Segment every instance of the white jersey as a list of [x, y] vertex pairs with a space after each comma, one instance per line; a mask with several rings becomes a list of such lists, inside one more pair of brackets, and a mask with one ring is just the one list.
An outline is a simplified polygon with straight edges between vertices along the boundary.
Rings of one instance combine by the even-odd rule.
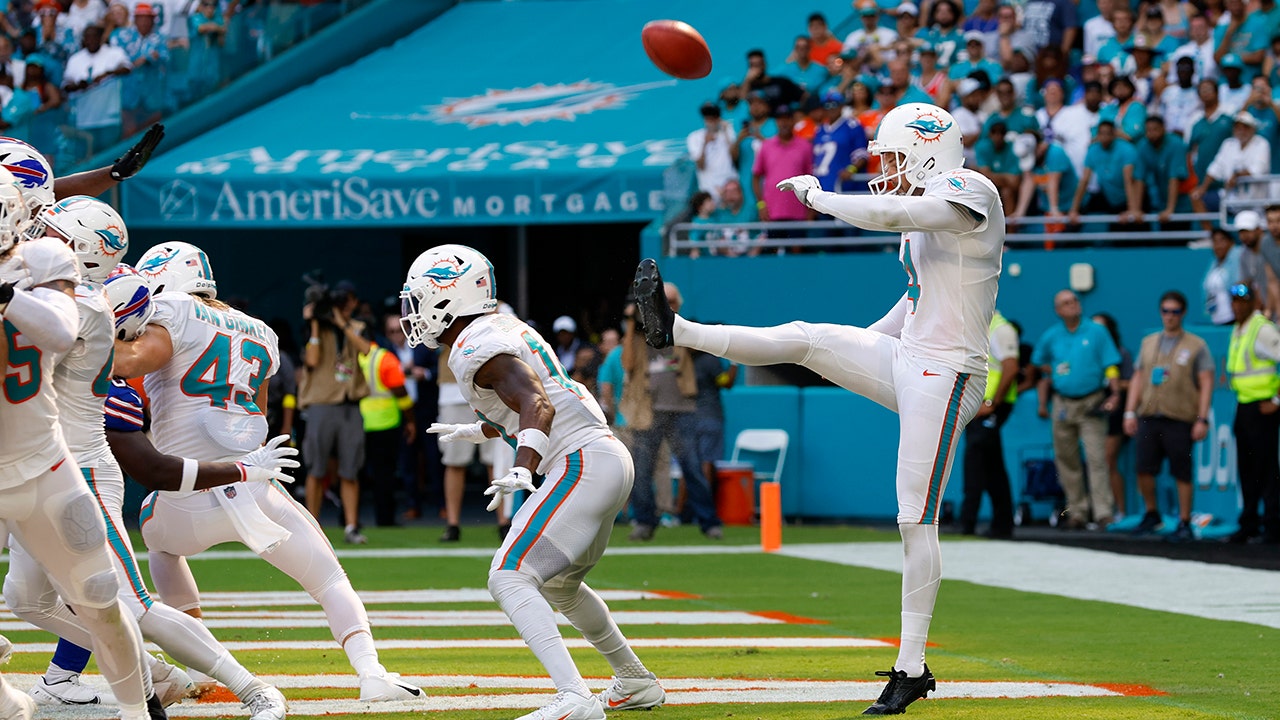
[[106, 438], [103, 420], [104, 404], [109, 391], [114, 359], [114, 316], [100, 285], [83, 283], [76, 287], [76, 300], [80, 315], [77, 339], [73, 349], [59, 359], [54, 374], [54, 383], [57, 390], [58, 413], [68, 447], [81, 468], [95, 468], [105, 461], [114, 463]]
[[154, 296], [155, 313], [151, 322], [168, 330], [174, 348], [171, 360], [162, 368], [145, 376], [144, 387], [150, 402], [153, 444], [162, 453], [207, 461], [231, 460], [263, 445], [268, 428], [263, 410], [256, 404], [259, 389], [280, 368], [277, 335], [264, 323], [234, 309], [217, 309], [186, 293], [168, 292]]
[[903, 234], [899, 257], [909, 277], [907, 315], [900, 335], [904, 349], [922, 359], [933, 360], [948, 368], [964, 372], [985, 373], [988, 361], [989, 342], [988, 333], [995, 307], [1005, 233], [1004, 213], [997, 189], [987, 178], [972, 170], [957, 169], [932, 178], [926, 185], [924, 195], [943, 199], [969, 209], [984, 220], [975, 230], [959, 234], [948, 232], [911, 232]]
[[[5, 403], [0, 404], [0, 489], [14, 487], [45, 472], [65, 457], [65, 446], [58, 420], [57, 397], [52, 382], [56, 360], [53, 353], [43, 352], [29, 342], [7, 318], [3, 323], [8, 345], [8, 363], [2, 383]], [[18, 244], [0, 266], [0, 281], [14, 283], [20, 293], [30, 287], [61, 280], [79, 283], [80, 277], [75, 255], [62, 243], [49, 237]]]
[[560, 459], [593, 441], [611, 434], [599, 404], [584, 387], [571, 379], [550, 347], [536, 331], [516, 317], [495, 313], [477, 318], [463, 331], [451, 350], [448, 362], [464, 396], [480, 420], [499, 432], [502, 439], [514, 448], [520, 427], [520, 416], [504, 403], [493, 390], [474, 385], [475, 375], [484, 364], [499, 354], [513, 355], [528, 365], [535, 373], [556, 412], [549, 435], [549, 450], [536, 471], [546, 475]]

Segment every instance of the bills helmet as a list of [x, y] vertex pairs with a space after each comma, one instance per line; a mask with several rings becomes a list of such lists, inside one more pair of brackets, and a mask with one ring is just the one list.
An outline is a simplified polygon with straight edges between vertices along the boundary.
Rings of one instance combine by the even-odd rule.
[[104, 290], [113, 311], [117, 339], [124, 341], [132, 341], [143, 333], [154, 312], [149, 284], [140, 274], [129, 265], [121, 263], [112, 270], [105, 283]]
[[0, 166], [0, 254], [8, 252], [23, 236], [23, 232], [29, 224], [29, 212], [24, 200], [24, 196], [19, 184], [8, 170]]
[[19, 139], [8, 137], [0, 137], [0, 166], [9, 171], [18, 182], [21, 188], [32, 218], [37, 217], [40, 212], [55, 202], [54, 187], [54, 174], [50, 165], [41, 153], [29, 144]]

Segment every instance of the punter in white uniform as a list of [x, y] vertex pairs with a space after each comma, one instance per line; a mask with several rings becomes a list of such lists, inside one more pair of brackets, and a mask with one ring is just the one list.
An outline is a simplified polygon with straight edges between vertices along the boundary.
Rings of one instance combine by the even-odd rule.
[[[566, 373], [550, 346], [532, 328], [512, 315], [498, 314], [493, 267], [482, 254], [464, 245], [443, 245], [424, 252], [413, 262], [401, 294], [405, 334], [409, 344], [451, 348], [449, 365], [478, 421], [468, 424], [434, 424], [427, 431], [440, 434], [441, 442], [480, 442], [500, 437], [516, 450], [515, 465], [485, 492], [494, 496], [488, 510], [498, 507], [505, 495], [521, 490], [534, 491], [513, 518], [511, 529], [490, 566], [489, 590], [550, 676], [559, 692], [549, 704], [519, 720], [603, 720], [604, 710], [645, 709], [662, 705], [666, 693], [631, 649], [600, 597], [582, 581], [606, 549], [616, 514], [627, 502], [634, 478], [632, 459], [623, 445], [612, 436], [596, 400]], [[599, 697], [593, 697], [575, 666], [557, 628], [552, 606], [559, 610], [610, 663], [615, 677]], [[535, 473], [546, 477], [536, 492], [532, 480]]]
[[[184, 664], [221, 681], [250, 709], [252, 717], [270, 720], [283, 714], [284, 699], [278, 691], [254, 677], [227, 652], [198, 620], [152, 599], [142, 580], [123, 521], [124, 477], [109, 445], [104, 425], [105, 402], [110, 393], [116, 326], [112, 304], [104, 292], [104, 284], [128, 249], [127, 231], [122, 220], [112, 207], [93, 198], [78, 196], [59, 201], [40, 216], [38, 233], [66, 242], [75, 252], [83, 281], [75, 290], [80, 316], [78, 338], [71, 352], [59, 359], [54, 378], [61, 422], [70, 448], [106, 522], [108, 544], [117, 562], [122, 601], [135, 617], [144, 636]], [[87, 631], [57, 598], [42, 569], [19, 547], [15, 547], [5, 585], [5, 602], [16, 615], [83, 648], [92, 643]], [[82, 704], [93, 691], [77, 682], [83, 667], [61, 667], [54, 662], [30, 692], [41, 704]], [[187, 674], [148, 655], [154, 684], [163, 704], [175, 703], [195, 689]]]
[[900, 258], [907, 275], [907, 290], [885, 316], [868, 328], [799, 322], [772, 328], [700, 325], [674, 315], [668, 306], [656, 262], [645, 259], [637, 272], [635, 296], [648, 343], [656, 347], [675, 345], [696, 349], [748, 365], [801, 364], [837, 384], [900, 414], [900, 432], [896, 484], [904, 557], [901, 644], [896, 661], [883, 694], [864, 714], [896, 714], [934, 688], [935, 682], [923, 657], [941, 573], [937, 524], [941, 500], [961, 431], [975, 414], [983, 398], [987, 372], [988, 330], [995, 306], [1004, 237], [1004, 212], [996, 189], [983, 175], [964, 169], [962, 137], [949, 112], [930, 104], [912, 103], [887, 112], [869, 151], [882, 159], [883, 174], [870, 183], [873, 196], [844, 195], [822, 191], [815, 177], [801, 176], [782, 181], [777, 188], [792, 191], [808, 207], [868, 230], [901, 232]]
[[[73, 290], [80, 280], [76, 259], [66, 245], [48, 238], [15, 245], [29, 214], [15, 180], [6, 169], [0, 172], [0, 314], [4, 319], [4, 344], [8, 351], [0, 419], [0, 521], [47, 571], [57, 592], [90, 631], [91, 645], [119, 703], [123, 720], [149, 719], [150, 680], [144, 672], [137, 625], [118, 600], [119, 583], [106, 545], [106, 526], [65, 442], [58, 419], [56, 391], [53, 386], [55, 358], [74, 349], [79, 317]], [[28, 719], [35, 708], [31, 698], [0, 684], [0, 716]]]
[[151, 283], [156, 311], [144, 334], [131, 342], [116, 342], [116, 373], [123, 377], [142, 377], [151, 408], [153, 443], [160, 453], [190, 459], [181, 490], [154, 492], [144, 501], [140, 517], [143, 537], [150, 552], [150, 571], [158, 594], [174, 607], [199, 617], [199, 593], [185, 558], [223, 542], [241, 542], [301, 585], [323, 607], [332, 633], [359, 675], [362, 701], [401, 700], [420, 696], [421, 690], [398, 679], [379, 663], [365, 609], [319, 526], [277, 481], [196, 491], [197, 461], [233, 461], [263, 445], [268, 427], [261, 408], [266, 405], [267, 381], [280, 365], [276, 334], [263, 323], [216, 300], [216, 284], [205, 252], [186, 243], [170, 242], [149, 249], [135, 267]]

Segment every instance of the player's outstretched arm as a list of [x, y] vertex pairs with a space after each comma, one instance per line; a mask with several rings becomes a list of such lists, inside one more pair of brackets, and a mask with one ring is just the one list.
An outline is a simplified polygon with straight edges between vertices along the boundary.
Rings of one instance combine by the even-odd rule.
[[173, 354], [172, 340], [168, 331], [161, 326], [150, 323], [137, 339], [128, 342], [117, 340], [115, 344], [115, 356], [114, 375], [125, 378], [136, 378], [159, 369], [169, 361]]
[[63, 354], [72, 350], [78, 334], [79, 312], [75, 302], [73, 284], [66, 280], [56, 280], [33, 287], [29, 290], [16, 290], [8, 283], [0, 284], [0, 313], [18, 329], [31, 343], [45, 352]]
[[[280, 467], [298, 467], [298, 462], [289, 456], [297, 454], [297, 449], [279, 446], [288, 436], [280, 436], [264, 447], [245, 456], [241, 462], [201, 462], [161, 453], [156, 450], [144, 433], [109, 429], [105, 432], [113, 454], [124, 471], [135, 480], [150, 490], [169, 491], [206, 489], [249, 480], [280, 479], [288, 481], [293, 480], [279, 471]], [[193, 479], [195, 483], [187, 487], [182, 486]]]
[[965, 233], [977, 229], [985, 218], [976, 217], [969, 209], [940, 198], [927, 196], [871, 195], [846, 195], [818, 190], [807, 193], [809, 207], [840, 219], [860, 229], [889, 232], [909, 232], [916, 231]]
[[55, 197], [60, 200], [75, 195], [98, 196], [138, 173], [147, 163], [155, 148], [164, 137], [164, 125], [155, 123], [140, 140], [110, 166], [95, 169], [55, 179], [54, 187]]

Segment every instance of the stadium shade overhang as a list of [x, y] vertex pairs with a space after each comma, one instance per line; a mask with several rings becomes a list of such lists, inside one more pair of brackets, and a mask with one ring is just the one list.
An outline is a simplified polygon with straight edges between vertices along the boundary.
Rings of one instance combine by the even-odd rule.
[[[742, 73], [742, 37], [779, 35], [768, 19], [778, 11], [772, 0], [745, 0], [754, 12], [726, 12], [722, 4], [650, 0], [599, 2], [553, 0], [523, 3], [463, 3], [402, 40], [153, 159], [142, 174], [124, 185], [129, 226], [154, 229], [370, 226], [493, 225], [654, 220], [663, 210], [663, 171], [685, 152], [685, 136], [700, 125], [699, 104], [714, 97], [722, 80]], [[704, 27], [714, 53], [719, 45], [728, 59], [705, 80], [679, 82], [659, 73], [646, 59], [638, 32], [649, 19], [674, 16]], [[797, 11], [792, 25], [803, 28], [804, 13]]]

